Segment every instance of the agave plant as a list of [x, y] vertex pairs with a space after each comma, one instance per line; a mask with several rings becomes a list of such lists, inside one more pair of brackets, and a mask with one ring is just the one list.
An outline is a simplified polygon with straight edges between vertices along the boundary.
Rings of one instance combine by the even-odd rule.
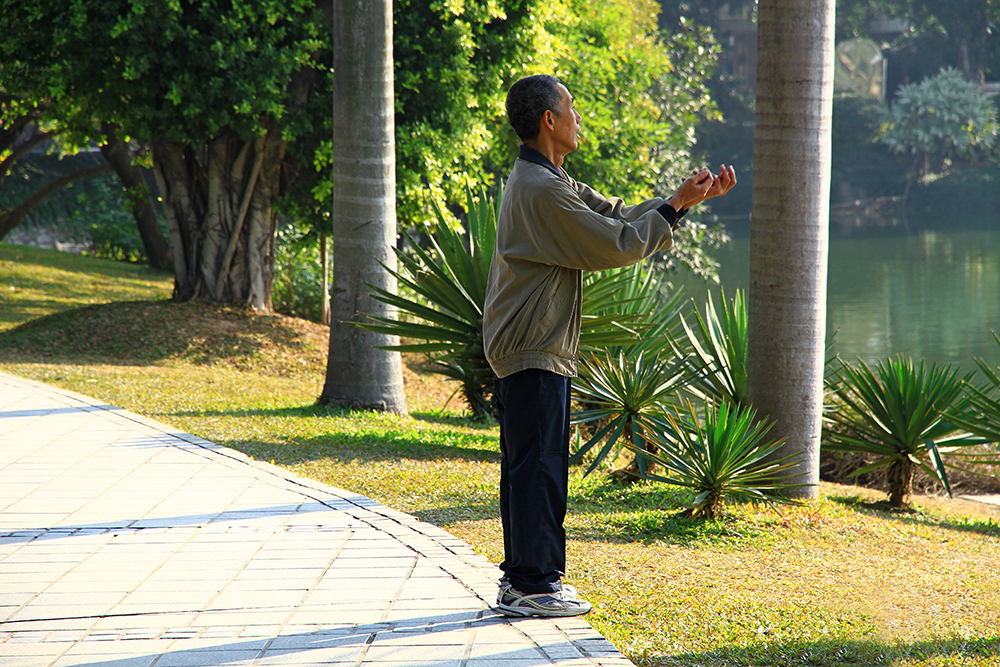
[[[683, 297], [683, 289], [674, 289], [663, 271], [648, 262], [640, 262], [625, 268], [586, 273], [584, 277], [585, 311], [580, 347], [582, 352], [624, 351], [629, 358], [642, 352], [658, 354], [668, 347], [669, 337], [679, 326]], [[622, 329], [628, 326], [634, 335], [623, 338]]]
[[[970, 383], [966, 383], [966, 397], [969, 403], [970, 410], [963, 414], [958, 414], [953, 411], [949, 412], [948, 417], [955, 423], [965, 429], [995, 444], [1000, 442], [1000, 400], [997, 396], [1000, 392], [1000, 368], [993, 369], [982, 358], [976, 358], [976, 363], [980, 370], [989, 382], [990, 387], [976, 387]], [[994, 331], [993, 336], [1000, 347], [1000, 339]]]
[[689, 488], [696, 494], [688, 513], [692, 518], [713, 519], [719, 516], [728, 501], [794, 504], [798, 502], [783, 494], [787, 489], [803, 486], [789, 481], [788, 470], [795, 465], [797, 455], [776, 459], [774, 455], [783, 441], [766, 439], [771, 425], [757, 419], [755, 412], [751, 407], [723, 402], [706, 404], [703, 425], [692, 403], [688, 402], [682, 411], [667, 415], [668, 427], [647, 432], [647, 440], [655, 445], [657, 452], [645, 454], [664, 470], [664, 474], [649, 474], [649, 479]]
[[983, 444], [984, 440], [965, 431], [946, 417], [946, 413], [962, 413], [968, 410], [968, 399], [963, 396], [963, 388], [973, 373], [958, 378], [958, 370], [933, 364], [927, 369], [922, 361], [917, 367], [909, 358], [898, 356], [876, 364], [874, 371], [861, 360], [857, 366], [842, 362], [831, 388], [840, 403], [829, 415], [830, 427], [824, 429], [822, 447], [828, 450], [861, 453], [873, 456], [875, 460], [851, 474], [857, 475], [884, 468], [889, 488], [889, 501], [892, 508], [906, 507], [912, 490], [912, 476], [915, 468], [920, 468], [939, 481], [950, 495], [951, 490], [943, 454], [962, 452], [964, 448]]
[[584, 475], [589, 474], [606, 460], [614, 460], [626, 445], [637, 453], [632, 464], [613, 474], [626, 482], [643, 477], [648, 471], [645, 438], [646, 433], [670, 428], [666, 417], [672, 397], [688, 380], [686, 364], [681, 361], [642, 352], [632, 356], [624, 349], [590, 354], [583, 357], [580, 377], [574, 388], [577, 400], [588, 408], [572, 414], [572, 424], [600, 423], [600, 425], [587, 441], [578, 447], [571, 457], [571, 463], [577, 462], [602, 443]]
[[[678, 355], [690, 351], [698, 379], [686, 390], [703, 402], [724, 402], [731, 405], [747, 405], [748, 376], [747, 372], [748, 326], [746, 303], [742, 291], [738, 290], [730, 302], [722, 291], [721, 310], [717, 310], [709, 292], [704, 318], [695, 307], [696, 328], [680, 317], [686, 339], [672, 338], [672, 347]], [[701, 372], [701, 368], [708, 369], [707, 373]]]
[[429, 249], [423, 248], [404, 232], [412, 252], [395, 251], [401, 270], [393, 272], [401, 289], [398, 295], [370, 285], [376, 298], [414, 316], [411, 320], [371, 317], [372, 322], [362, 322], [357, 325], [376, 332], [397, 336], [408, 341], [386, 349], [429, 354], [433, 360], [432, 370], [456, 380], [474, 416], [484, 418], [491, 414], [489, 397], [492, 391], [493, 374], [485, 358], [482, 337], [482, 314], [489, 268], [496, 237], [496, 210], [483, 193], [476, 202], [470, 190], [467, 194], [469, 231], [467, 245], [462, 234], [451, 227], [439, 210]]
[[[498, 207], [481, 191], [477, 200], [469, 190], [467, 194], [468, 235], [452, 228], [439, 211], [426, 249], [405, 234], [411, 250], [396, 250], [400, 270], [392, 271], [400, 287], [400, 294], [395, 294], [370, 285], [375, 298], [392, 305], [408, 316], [398, 319], [375, 317], [356, 325], [370, 330], [399, 337], [402, 343], [385, 349], [427, 354], [432, 361], [429, 369], [457, 381], [474, 418], [485, 419], [492, 414], [491, 398], [493, 390], [494, 375], [485, 357], [482, 323], [489, 268], [495, 245]], [[656, 290], [657, 284], [651, 280], [641, 280], [636, 268], [598, 273], [588, 277], [582, 315], [581, 349], [592, 350], [612, 345], [625, 345], [641, 339], [645, 328], [642, 290]]]

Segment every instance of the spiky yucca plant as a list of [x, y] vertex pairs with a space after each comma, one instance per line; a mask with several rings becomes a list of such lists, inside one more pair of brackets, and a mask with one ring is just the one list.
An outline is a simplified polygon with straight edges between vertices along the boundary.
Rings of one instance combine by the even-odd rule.
[[647, 432], [648, 440], [656, 446], [657, 454], [649, 454], [649, 458], [663, 469], [664, 473], [647, 475], [649, 479], [690, 488], [695, 494], [689, 514], [692, 518], [713, 519], [720, 515], [727, 501], [787, 504], [797, 504], [783, 493], [788, 489], [802, 485], [788, 482], [786, 471], [794, 465], [795, 455], [773, 460], [772, 456], [782, 444], [782, 440], [768, 440], [767, 435], [771, 425], [757, 420], [755, 412], [750, 406], [732, 405], [725, 402], [705, 404], [703, 419], [688, 401], [685, 407], [666, 417], [670, 427]]
[[670, 428], [666, 417], [671, 399], [689, 381], [685, 364], [673, 359], [640, 352], [631, 358], [627, 350], [620, 349], [583, 356], [580, 377], [574, 388], [577, 400], [587, 408], [572, 415], [572, 424], [600, 423], [600, 427], [571, 456], [571, 463], [578, 462], [589, 452], [602, 443], [584, 475], [589, 474], [606, 460], [613, 461], [628, 442], [636, 455], [634, 462], [618, 475], [624, 481], [632, 481], [645, 475], [649, 471], [646, 456], [645, 433]]
[[[963, 414], [949, 411], [948, 417], [958, 425], [994, 444], [1000, 443], [1000, 387], [1000, 368], [993, 369], [984, 359], [976, 358], [975, 362], [989, 383], [990, 387], [978, 387], [966, 382], [966, 397], [969, 403], [970, 409]], [[1000, 347], [1000, 336], [993, 332], [994, 338]], [[995, 452], [988, 452], [987, 456], [995, 456]]]
[[709, 293], [704, 316], [694, 307], [695, 326], [691, 326], [682, 316], [681, 321], [685, 337], [671, 337], [672, 347], [679, 356], [691, 352], [692, 362], [710, 371], [699, 376], [686, 391], [702, 401], [725, 402], [731, 405], [747, 405], [748, 376], [747, 372], [748, 326], [746, 302], [742, 290], [737, 290], [733, 299], [727, 301], [724, 290], [721, 295], [721, 308], [717, 310], [712, 297]]
[[889, 488], [889, 503], [892, 508], [903, 508], [909, 503], [914, 469], [920, 468], [939, 481], [950, 495], [951, 490], [943, 454], [960, 453], [964, 448], [983, 444], [983, 439], [966, 432], [946, 417], [946, 413], [962, 413], [968, 410], [968, 399], [963, 396], [963, 386], [971, 378], [972, 372], [960, 378], [957, 369], [932, 365], [927, 369], [922, 361], [917, 367], [909, 358], [898, 356], [877, 363], [874, 371], [861, 360], [856, 366], [844, 361], [834, 374], [831, 389], [839, 402], [829, 414], [829, 427], [824, 429], [822, 445], [826, 450], [860, 453], [875, 457], [874, 461], [851, 474], [857, 475], [884, 468]]

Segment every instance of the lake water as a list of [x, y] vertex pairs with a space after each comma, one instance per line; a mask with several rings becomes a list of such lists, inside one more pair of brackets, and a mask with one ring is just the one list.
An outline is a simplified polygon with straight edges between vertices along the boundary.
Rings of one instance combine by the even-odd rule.
[[[974, 358], [982, 358], [993, 367], [1000, 365], [1000, 349], [991, 332], [1000, 333], [1000, 219], [967, 220], [961, 229], [947, 230], [929, 225], [920, 230], [900, 224], [887, 226], [855, 220], [849, 225], [831, 223], [827, 304], [827, 339], [832, 351], [851, 361], [861, 358], [869, 363], [898, 354], [943, 365], [948, 363], [969, 371], [976, 368]], [[715, 254], [721, 264], [720, 279], [728, 295], [738, 288], [746, 290], [749, 283], [749, 224], [726, 224], [735, 239]], [[689, 283], [689, 295], [697, 298], [701, 288]]]

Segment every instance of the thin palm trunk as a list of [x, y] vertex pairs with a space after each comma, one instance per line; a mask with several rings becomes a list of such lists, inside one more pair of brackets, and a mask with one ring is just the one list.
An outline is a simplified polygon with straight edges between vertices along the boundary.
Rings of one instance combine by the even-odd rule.
[[331, 301], [330, 346], [326, 379], [320, 401], [324, 404], [399, 412], [406, 412], [400, 353], [382, 350], [377, 347], [398, 344], [398, 338], [351, 326], [370, 315], [395, 318], [396, 308], [372, 298], [370, 284], [395, 294], [397, 282], [385, 266], [395, 269], [395, 156], [391, 1], [334, 0], [334, 120], [333, 293]]
[[749, 399], [760, 414], [776, 422], [771, 435], [788, 439], [775, 456], [800, 455], [793, 482], [810, 485], [790, 490], [798, 497], [817, 497], [818, 485], [826, 304], [833, 66], [834, 0], [761, 0], [758, 11], [757, 102], [754, 153], [750, 280], [748, 293]]

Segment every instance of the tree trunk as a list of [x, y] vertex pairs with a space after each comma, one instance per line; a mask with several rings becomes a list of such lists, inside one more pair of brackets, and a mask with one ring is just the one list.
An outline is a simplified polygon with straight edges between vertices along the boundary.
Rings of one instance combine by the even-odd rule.
[[174, 260], [175, 298], [245, 305], [266, 312], [272, 309], [271, 294], [275, 216], [272, 207], [277, 195], [281, 164], [287, 144], [276, 130], [264, 136], [245, 140], [227, 130], [198, 149], [171, 141], [158, 141], [153, 144], [154, 170], [166, 213]]
[[788, 438], [775, 457], [799, 454], [792, 482], [810, 485], [790, 490], [790, 495], [812, 499], [818, 496], [820, 439], [825, 341], [833, 72], [834, 0], [761, 0], [758, 11], [757, 84], [756, 124], [754, 144], [750, 276], [748, 312], [749, 360], [749, 399], [761, 415], [776, 421], [771, 436]]
[[329, 294], [329, 261], [327, 235], [324, 231], [319, 234], [320, 244], [321, 284], [321, 320], [322, 324], [329, 326], [331, 322], [331, 309]]
[[397, 338], [369, 332], [350, 325], [368, 315], [396, 317], [396, 309], [372, 298], [366, 283], [396, 292], [396, 280], [382, 265], [395, 268], [394, 246], [396, 237], [392, 20], [391, 1], [334, 0], [334, 127], [333, 284], [329, 356], [325, 384], [319, 401], [323, 404], [406, 412], [400, 353], [381, 350], [376, 347], [397, 344]]
[[134, 217], [149, 264], [154, 268], [169, 270], [173, 268], [173, 261], [168, 244], [160, 229], [153, 203], [151, 193], [139, 167], [133, 164], [132, 152], [127, 144], [117, 137], [116, 128], [109, 124], [104, 124], [102, 128], [106, 138], [105, 144], [100, 147], [102, 155], [115, 171], [128, 194], [128, 204]]
[[908, 506], [912, 492], [913, 462], [908, 458], [904, 457], [888, 465], [886, 475], [890, 497], [889, 501], [892, 508], [901, 509]]

